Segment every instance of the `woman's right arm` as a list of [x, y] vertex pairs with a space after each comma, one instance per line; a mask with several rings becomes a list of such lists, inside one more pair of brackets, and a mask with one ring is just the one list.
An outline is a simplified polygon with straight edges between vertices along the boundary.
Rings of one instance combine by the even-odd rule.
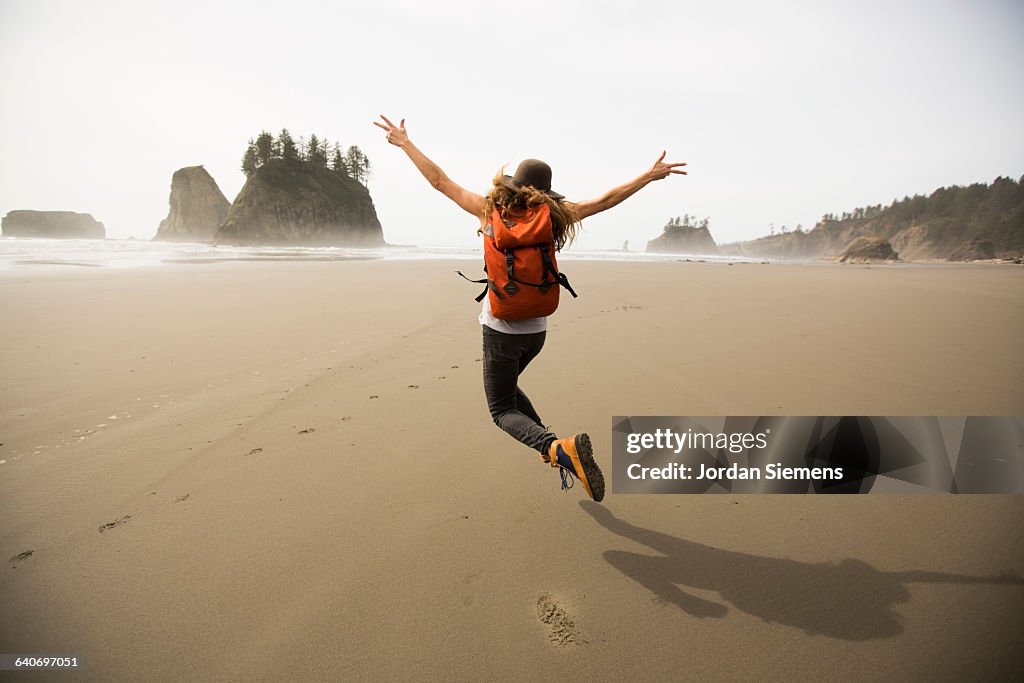
[[381, 115], [384, 124], [375, 121], [374, 124], [387, 132], [387, 142], [402, 148], [431, 186], [453, 201], [464, 210], [483, 220], [483, 213], [485, 206], [485, 198], [460, 186], [449, 178], [438, 165], [425, 156], [410, 140], [406, 131], [403, 118], [399, 126], [395, 126], [390, 120]]

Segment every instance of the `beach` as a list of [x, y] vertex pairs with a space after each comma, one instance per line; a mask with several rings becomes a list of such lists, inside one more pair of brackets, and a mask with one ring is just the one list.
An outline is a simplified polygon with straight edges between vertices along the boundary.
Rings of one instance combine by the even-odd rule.
[[[1024, 631], [1024, 495], [608, 495], [602, 505], [586, 501], [580, 485], [563, 494], [557, 473], [493, 425], [483, 398], [478, 289], [455, 274], [480, 272], [474, 261], [292, 261], [184, 263], [125, 269], [33, 266], [0, 270], [0, 560], [0, 653], [81, 655], [80, 680], [488, 680], [755, 679], [759, 680], [1004, 679], [1024, 674], [1019, 635]], [[606, 474], [610, 472], [611, 424], [614, 415], [1024, 415], [1024, 269], [1018, 266], [705, 263], [680, 261], [647, 263], [567, 261], [562, 264], [580, 298], [566, 297], [549, 324], [546, 346], [520, 382], [545, 421], [561, 436], [587, 431]], [[63, 681], [69, 674], [51, 671], [37, 677]]]

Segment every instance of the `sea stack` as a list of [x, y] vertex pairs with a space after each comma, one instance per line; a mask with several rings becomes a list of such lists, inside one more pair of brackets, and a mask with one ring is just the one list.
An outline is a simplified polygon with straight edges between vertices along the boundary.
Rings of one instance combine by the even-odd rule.
[[319, 246], [384, 246], [383, 232], [368, 190], [361, 183], [345, 174], [303, 160], [278, 158], [269, 160], [253, 171], [231, 207], [227, 217], [214, 237], [216, 244]]
[[169, 241], [209, 242], [228, 215], [230, 204], [210, 175], [202, 165], [182, 168], [173, 173], [169, 203], [169, 214], [161, 222], [154, 240]]
[[2, 220], [2, 235], [8, 237], [64, 238], [87, 239], [105, 239], [105, 229], [102, 223], [94, 219], [91, 214], [62, 211], [15, 210], [8, 213]]
[[671, 253], [695, 255], [717, 255], [719, 250], [705, 221], [698, 225], [691, 225], [688, 218], [685, 222], [671, 221], [665, 226], [662, 235], [648, 242], [646, 250], [649, 253]]

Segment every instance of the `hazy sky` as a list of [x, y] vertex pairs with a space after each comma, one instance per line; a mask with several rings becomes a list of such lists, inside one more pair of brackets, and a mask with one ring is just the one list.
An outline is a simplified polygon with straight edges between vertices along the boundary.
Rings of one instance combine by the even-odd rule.
[[475, 245], [475, 221], [427, 186], [401, 151], [388, 145], [372, 121], [381, 113], [406, 120], [411, 138], [457, 182], [483, 194], [498, 168], [530, 156], [545, 159], [554, 167], [554, 188], [572, 199], [588, 199], [643, 172], [664, 148], [670, 160], [689, 162], [690, 174], [655, 183], [613, 211], [587, 220], [581, 248], [619, 247], [626, 238], [636, 247], [658, 235], [668, 217], [688, 213], [709, 218], [718, 243], [766, 235], [769, 224], [811, 227], [821, 215], [935, 189], [1024, 173], [1024, 3], [1016, 1], [906, 2], [489, 2], [76, 2], [0, 0], [0, 215], [19, 208], [91, 212], [113, 237], [151, 238], [167, 211], [171, 174], [181, 166], [203, 164], [231, 201], [245, 182], [239, 166], [248, 139], [264, 129], [322, 136], [361, 147], [375, 165], [370, 189], [389, 243]]

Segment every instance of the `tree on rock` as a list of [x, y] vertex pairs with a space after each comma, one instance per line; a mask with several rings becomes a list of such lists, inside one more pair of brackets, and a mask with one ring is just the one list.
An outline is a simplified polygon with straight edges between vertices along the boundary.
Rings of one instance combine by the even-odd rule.
[[250, 137], [248, 144], [248, 146], [242, 160], [242, 169], [244, 174], [248, 177], [257, 169], [258, 165], [257, 149], [254, 140]]
[[275, 139], [265, 130], [254, 140], [250, 139], [242, 160], [241, 168], [247, 177], [251, 176], [256, 170], [274, 158], [313, 164], [354, 180], [366, 187], [371, 173], [371, 165], [367, 156], [356, 146], [350, 146], [345, 154], [337, 140], [332, 145], [326, 138], [312, 134], [307, 141], [302, 135], [296, 141], [287, 129], [283, 128]]
[[308, 143], [306, 154], [306, 160], [317, 165], [326, 167], [328, 162], [326, 140], [323, 141], [314, 134], [312, 134]]
[[281, 158], [288, 160], [294, 160], [299, 158], [299, 151], [295, 143], [288, 130], [283, 128], [280, 133], [277, 142], [280, 152]]
[[348, 172], [351, 177], [365, 186], [367, 186], [368, 180], [370, 173], [370, 164], [369, 160], [363, 152], [356, 146], [350, 146], [346, 156], [346, 165]]
[[343, 175], [348, 175], [347, 168], [338, 143], [335, 143], [333, 147], [331, 166], [332, 170]]
[[270, 133], [266, 131], [262, 131], [256, 139], [255, 144], [256, 157], [258, 165], [262, 165], [266, 163], [275, 156], [275, 146], [273, 138]]

